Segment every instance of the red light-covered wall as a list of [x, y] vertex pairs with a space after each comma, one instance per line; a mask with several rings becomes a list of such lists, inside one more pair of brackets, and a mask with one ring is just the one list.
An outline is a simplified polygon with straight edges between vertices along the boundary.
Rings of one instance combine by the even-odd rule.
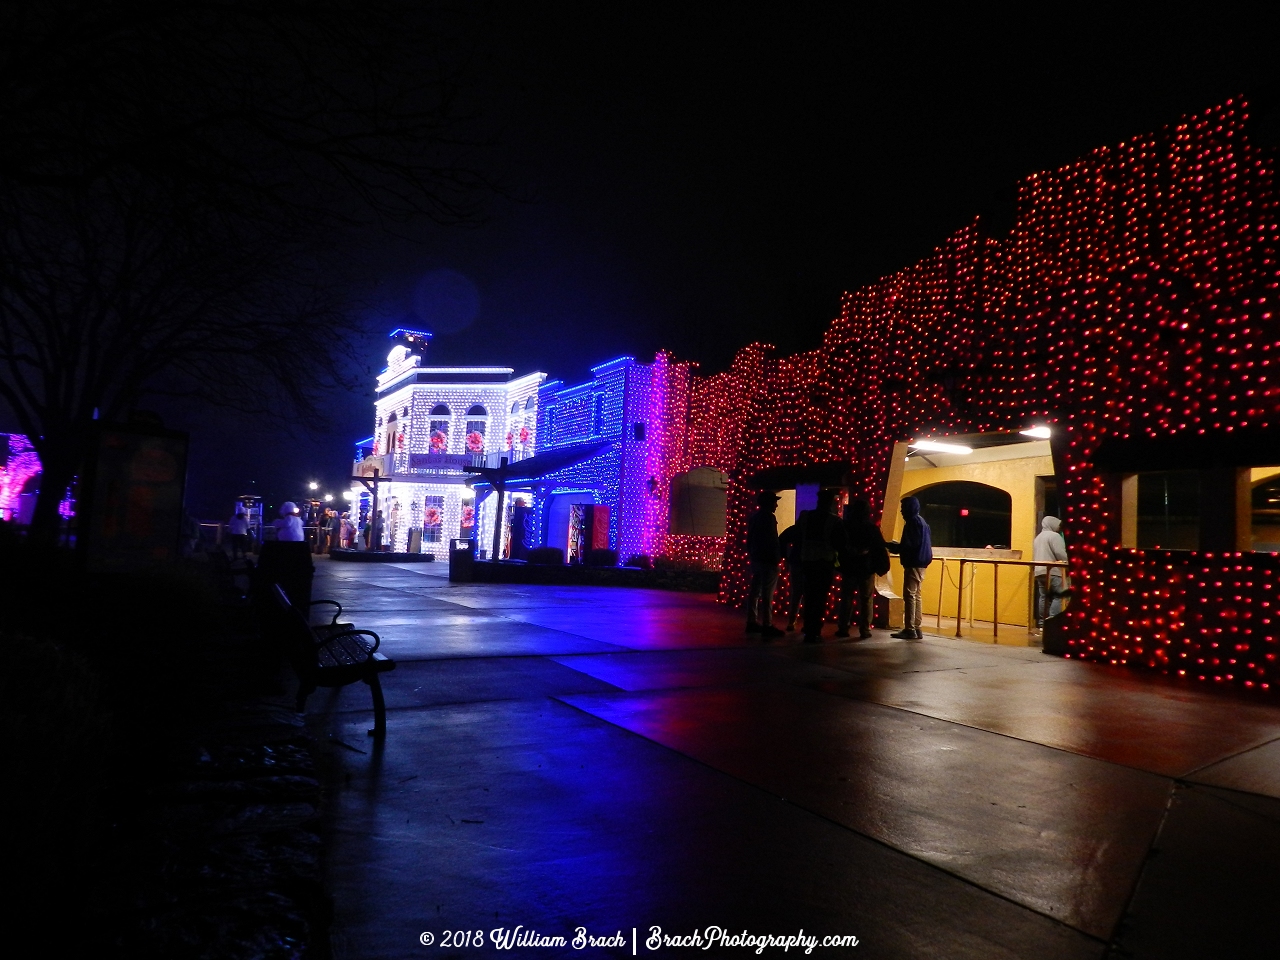
[[1276, 679], [1274, 605], [1280, 602], [1280, 557], [1269, 554], [1133, 550], [1119, 547], [1119, 491], [1113, 475], [1094, 461], [1105, 445], [1221, 437], [1240, 431], [1259, 436], [1280, 423], [1280, 324], [1276, 315], [1278, 227], [1274, 152], [1249, 145], [1246, 103], [1235, 99], [1154, 134], [1134, 138], [1021, 182], [1012, 232], [992, 238], [977, 220], [948, 239], [930, 257], [845, 297], [820, 349], [788, 358], [759, 343], [745, 347], [728, 373], [691, 379], [687, 441], [691, 461], [718, 465], [731, 475], [722, 599], [735, 604], [745, 599], [744, 523], [752, 498], [743, 481], [761, 467], [852, 459], [852, 487], [880, 512], [893, 443], [918, 436], [1020, 429], [1034, 422], [1051, 423], [1076, 594], [1068, 614], [1069, 655], [1170, 671], [1201, 679], [1267, 688]]

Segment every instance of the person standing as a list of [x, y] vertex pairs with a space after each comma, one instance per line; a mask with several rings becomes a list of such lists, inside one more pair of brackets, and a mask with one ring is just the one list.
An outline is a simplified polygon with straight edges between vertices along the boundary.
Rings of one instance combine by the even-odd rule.
[[888, 548], [900, 557], [903, 569], [904, 624], [902, 631], [891, 635], [895, 638], [919, 640], [923, 638], [921, 630], [922, 616], [922, 587], [926, 569], [933, 559], [929, 526], [920, 514], [920, 504], [917, 498], [910, 496], [901, 499], [901, 511], [904, 518], [904, 528], [900, 541], [889, 543]]
[[803, 620], [804, 624], [804, 642], [820, 643], [820, 635], [833, 580], [836, 560], [845, 547], [844, 530], [840, 520], [835, 514], [836, 489], [819, 490], [816, 509], [800, 513], [796, 525], [799, 529], [804, 598]]
[[342, 524], [340, 516], [337, 510], [333, 509], [327, 509], [328, 518], [327, 525], [328, 536], [326, 550], [326, 554], [331, 553], [334, 548], [340, 548], [342, 543], [341, 536]]
[[249, 524], [247, 514], [243, 504], [237, 504], [233, 516], [228, 524], [228, 531], [231, 547], [231, 559], [243, 558], [247, 555], [249, 539]]
[[870, 639], [873, 613], [875, 576], [889, 572], [889, 560], [887, 548], [879, 527], [870, 521], [870, 506], [864, 499], [854, 499], [846, 507], [843, 519], [846, 547], [840, 558], [841, 586], [836, 638], [850, 637], [850, 627], [856, 616], [860, 639]]
[[791, 632], [795, 630], [803, 593], [803, 573], [800, 559], [799, 546], [800, 542], [799, 528], [793, 524], [782, 532], [779, 537], [780, 551], [785, 562], [789, 583], [788, 610], [786, 626], [786, 632]]
[[[1045, 619], [1059, 614], [1062, 609], [1064, 570], [1059, 567], [1036, 566], [1032, 569], [1036, 582], [1036, 619], [1038, 627], [1043, 627]], [[1045, 516], [1041, 523], [1042, 529], [1033, 542], [1033, 560], [1066, 562], [1068, 558], [1064, 536], [1061, 532], [1061, 520], [1053, 516]]]
[[276, 531], [276, 540], [284, 542], [304, 542], [306, 538], [299, 512], [299, 508], [292, 501], [287, 501], [281, 505], [279, 512], [280, 517], [272, 523]]
[[779, 498], [773, 491], [760, 491], [756, 497], [757, 508], [747, 520], [747, 548], [749, 567], [752, 579], [747, 602], [747, 633], [759, 633], [766, 639], [781, 637], [785, 633], [772, 625], [772, 613], [774, 594], [777, 585], [780, 550], [775, 512]]

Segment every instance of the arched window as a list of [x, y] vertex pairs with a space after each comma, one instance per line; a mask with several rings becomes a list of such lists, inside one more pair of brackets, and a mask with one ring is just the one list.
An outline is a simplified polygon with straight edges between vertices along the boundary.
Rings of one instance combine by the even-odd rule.
[[430, 451], [436, 453], [446, 453], [448, 448], [451, 412], [450, 408], [444, 404], [437, 404], [432, 409], [430, 414], [428, 443]]
[[699, 467], [671, 479], [669, 529], [670, 534], [714, 537], [724, 537], [726, 532], [727, 488], [729, 478], [715, 467]]
[[483, 405], [477, 404], [469, 408], [466, 415], [469, 417], [487, 417], [488, 413], [486, 409]]
[[940, 547], [973, 548], [993, 547], [1008, 549], [1011, 542], [1012, 496], [1005, 491], [985, 484], [969, 481], [951, 481], [934, 485], [913, 493], [921, 503], [921, 514], [930, 527], [932, 545]]
[[519, 401], [514, 401], [511, 406], [510, 413], [512, 415], [516, 415], [520, 409], [520, 405]]
[[532, 395], [524, 402], [524, 411], [532, 411], [536, 405], [536, 395]]

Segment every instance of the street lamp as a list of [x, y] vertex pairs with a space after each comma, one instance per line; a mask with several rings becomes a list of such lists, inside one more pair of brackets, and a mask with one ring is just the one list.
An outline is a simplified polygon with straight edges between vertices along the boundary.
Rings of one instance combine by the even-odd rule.
[[325, 493], [324, 498], [325, 502], [332, 502], [334, 498], [331, 493]]
[[313, 491], [318, 490], [318, 482], [313, 481], [309, 483], [309, 489]]

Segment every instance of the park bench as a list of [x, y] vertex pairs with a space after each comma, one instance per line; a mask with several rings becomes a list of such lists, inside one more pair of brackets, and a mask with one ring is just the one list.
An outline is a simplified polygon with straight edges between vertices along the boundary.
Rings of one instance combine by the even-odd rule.
[[313, 601], [312, 605], [331, 604], [337, 608], [329, 624], [312, 626], [301, 611], [293, 605], [279, 584], [274, 584], [271, 591], [275, 606], [278, 635], [285, 645], [286, 653], [298, 677], [297, 711], [302, 712], [308, 697], [319, 687], [340, 687], [359, 682], [367, 684], [371, 689], [375, 721], [368, 734], [381, 739], [386, 734], [386, 709], [379, 674], [395, 669], [395, 662], [377, 651], [381, 640], [374, 631], [355, 629], [352, 625], [338, 622], [342, 607], [335, 601]]

